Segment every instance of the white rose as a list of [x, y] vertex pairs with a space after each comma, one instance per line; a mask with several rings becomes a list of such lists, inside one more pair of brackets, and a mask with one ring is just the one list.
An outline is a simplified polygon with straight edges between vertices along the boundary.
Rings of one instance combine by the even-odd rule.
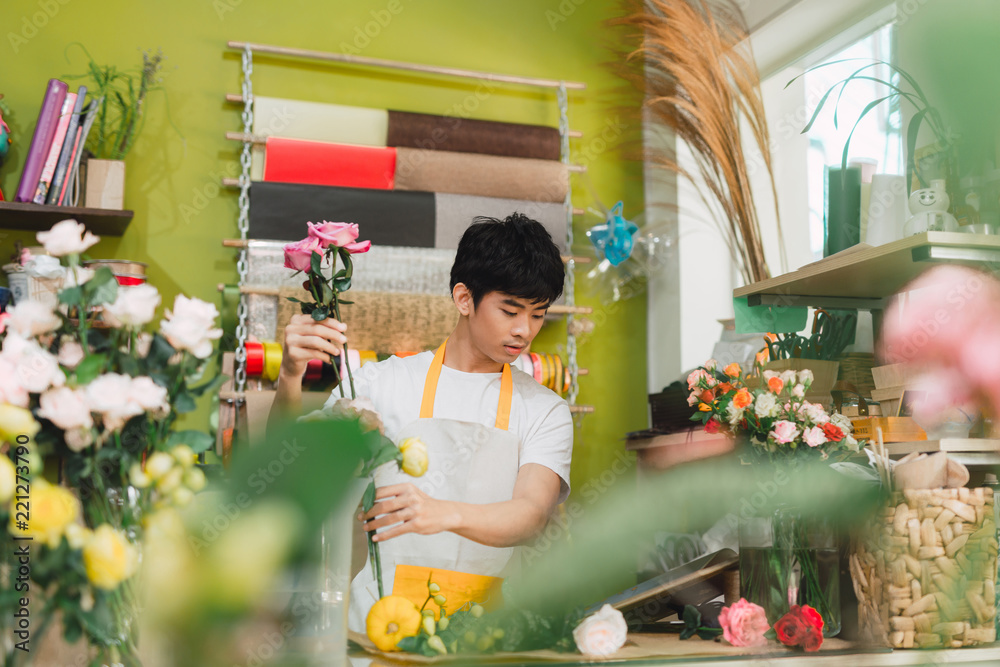
[[803, 404], [803, 408], [808, 419], [814, 424], [822, 424], [830, 421], [830, 418], [824, 409], [820, 404], [805, 402]]
[[37, 413], [39, 416], [47, 419], [64, 431], [81, 428], [91, 428], [93, 424], [90, 408], [82, 391], [62, 387], [47, 391], [40, 396], [40, 407]]
[[222, 336], [221, 329], [213, 328], [219, 313], [213, 304], [178, 294], [172, 311], [168, 310], [166, 319], [161, 324], [160, 330], [173, 347], [179, 350], [187, 350], [200, 359], [205, 359], [211, 354], [213, 346], [212, 341]]
[[90, 428], [79, 428], [65, 431], [64, 438], [67, 445], [72, 451], [79, 452], [94, 443], [93, 433]]
[[139, 334], [136, 339], [136, 348], [135, 353], [141, 358], [147, 357], [153, 340], [153, 335], [145, 332]]
[[61, 326], [62, 320], [53, 311], [51, 307], [39, 301], [31, 300], [24, 300], [9, 309], [9, 316], [6, 320], [6, 325], [8, 329], [16, 332], [25, 337], [35, 337], [56, 330]]
[[16, 373], [18, 382], [27, 392], [40, 394], [53, 386], [61, 386], [65, 384], [65, 376], [58, 363], [56, 357], [36, 344], [25, 347], [16, 360]]
[[72, 219], [67, 219], [56, 224], [47, 232], [39, 232], [36, 236], [37, 240], [43, 245], [49, 254], [58, 257], [82, 253], [99, 241], [100, 239], [86, 230], [85, 226]]
[[165, 410], [169, 410], [168, 393], [166, 389], [157, 384], [149, 376], [141, 376], [131, 380], [131, 399], [146, 411], [161, 412]]
[[757, 396], [754, 406], [754, 410], [757, 417], [761, 418], [765, 418], [773, 415], [778, 408], [775, 395], [771, 393], [765, 393]]
[[794, 370], [787, 370], [780, 373], [780, 378], [784, 386], [793, 386], [796, 382], [796, 374]]
[[142, 284], [118, 290], [116, 302], [104, 306], [104, 312], [113, 326], [119, 327], [138, 328], [152, 321], [156, 309], [160, 304], [161, 298], [156, 288], [147, 284]]
[[731, 401], [727, 406], [727, 419], [729, 424], [734, 425], [738, 424], [743, 419], [745, 408], [737, 408]]
[[130, 377], [114, 373], [108, 373], [97, 378], [86, 387], [86, 397], [91, 410], [101, 414], [105, 428], [109, 430], [117, 430], [131, 417], [142, 414], [143, 410], [141, 406], [130, 399], [132, 381]]
[[626, 642], [628, 629], [622, 613], [606, 603], [599, 611], [583, 620], [573, 631], [573, 636], [578, 649], [581, 653], [591, 656], [610, 656], [619, 650]]
[[780, 377], [778, 373], [774, 371], [770, 370], [764, 370], [762, 376], [763, 374], [763, 378], [765, 385], [770, 378]]
[[812, 371], [808, 369], [804, 369], [798, 373], [799, 382], [805, 385], [811, 385], [814, 380], [814, 376]]
[[839, 413], [836, 413], [830, 416], [830, 421], [835, 425], [841, 428], [846, 433], [852, 432], [852, 422], [849, 418]]
[[96, 271], [82, 267], [67, 267], [65, 271], [64, 287], [75, 287], [84, 284], [94, 277]]
[[793, 388], [791, 392], [794, 397], [800, 398], [804, 397], [805, 393], [805, 389], [804, 385], [800, 384], [796, 384]]
[[16, 372], [16, 365], [1, 354], [0, 355], [0, 404], [7, 403], [14, 405], [18, 407], [26, 408], [29, 403], [29, 396], [27, 391], [19, 382]]
[[67, 340], [61, 344], [57, 357], [57, 361], [63, 366], [71, 370], [76, 368], [85, 355], [82, 345], [74, 340]]

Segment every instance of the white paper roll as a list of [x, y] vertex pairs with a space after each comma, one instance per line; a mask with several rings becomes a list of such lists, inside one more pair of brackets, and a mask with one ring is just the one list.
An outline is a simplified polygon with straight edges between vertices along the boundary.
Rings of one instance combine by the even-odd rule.
[[864, 240], [869, 245], [876, 246], [891, 242], [902, 238], [902, 229], [907, 216], [907, 195], [904, 175], [875, 174], [872, 179], [867, 230]]

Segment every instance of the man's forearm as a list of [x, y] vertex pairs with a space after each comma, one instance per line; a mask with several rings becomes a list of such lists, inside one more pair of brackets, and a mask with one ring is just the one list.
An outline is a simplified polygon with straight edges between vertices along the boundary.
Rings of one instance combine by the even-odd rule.
[[549, 511], [526, 499], [514, 499], [509, 501], [487, 504], [474, 504], [455, 502], [450, 503], [454, 512], [452, 519], [454, 526], [451, 531], [466, 538], [485, 545], [500, 548], [516, 546], [529, 542], [545, 527]]

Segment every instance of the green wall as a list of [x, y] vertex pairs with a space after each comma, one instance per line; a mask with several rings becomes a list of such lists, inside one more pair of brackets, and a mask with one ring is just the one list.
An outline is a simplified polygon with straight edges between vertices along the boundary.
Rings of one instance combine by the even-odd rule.
[[[155, 94], [148, 102], [145, 128], [127, 159], [126, 204], [136, 215], [123, 238], [105, 238], [90, 256], [126, 258], [149, 263], [149, 277], [169, 305], [179, 292], [216, 302], [218, 282], [236, 282], [235, 252], [221, 247], [220, 239], [238, 237], [236, 192], [218, 188], [220, 176], [236, 175], [238, 144], [224, 140], [224, 132], [242, 129], [238, 107], [224, 103], [224, 93], [240, 93], [240, 57], [224, 47], [228, 39], [338, 52], [354, 47], [364, 56], [585, 82], [588, 90], [571, 93], [570, 123], [585, 136], [571, 141], [575, 160], [589, 163], [589, 179], [605, 205], [623, 198], [627, 211], [637, 211], [642, 201], [641, 164], [624, 162], [600, 135], [608, 127], [638, 131], [638, 123], [615, 110], [639, 104], [608, 71], [610, 33], [602, 23], [616, 11], [617, 0], [420, 1], [416, 0], [285, 0], [279, 3], [248, 0], [7, 0], [0, 3], [0, 91], [13, 111], [8, 119], [18, 150], [0, 174], [0, 188], [12, 199], [47, 79], [82, 73], [87, 63], [80, 49], [65, 50], [68, 44], [81, 40], [97, 61], [129, 68], [141, 61], [141, 50], [161, 48], [167, 57], [163, 84], [167, 95]], [[464, 105], [473, 118], [556, 125], [558, 120], [554, 93], [513, 86], [488, 89], [478, 83], [358, 67], [332, 66], [262, 57], [255, 60], [254, 91], [265, 95], [444, 114]], [[646, 304], [641, 296], [608, 311], [595, 301], [597, 329], [580, 342], [579, 360], [592, 373], [581, 379], [580, 403], [597, 405], [597, 413], [581, 418], [573, 466], [574, 497], [589, 503], [611, 479], [608, 472], [623, 452], [623, 433], [646, 427]], [[15, 240], [33, 242], [33, 234], [0, 230], [0, 259], [10, 256]], [[548, 326], [535, 348], [551, 351], [562, 335], [557, 324]], [[576, 178], [573, 193], [578, 207], [595, 204], [585, 181]], [[208, 413], [207, 404], [190, 420], [203, 427]], [[577, 237], [597, 220], [577, 218]], [[580, 302], [590, 303], [579, 287]]]

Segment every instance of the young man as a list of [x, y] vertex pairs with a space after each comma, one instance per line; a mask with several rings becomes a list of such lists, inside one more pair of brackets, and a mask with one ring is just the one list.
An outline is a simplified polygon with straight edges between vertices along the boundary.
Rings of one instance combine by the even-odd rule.
[[[451, 274], [452, 298], [461, 316], [452, 334], [438, 350], [366, 365], [354, 374], [357, 395], [369, 397], [384, 420], [386, 435], [398, 444], [408, 437], [418, 437], [428, 446], [429, 468], [421, 479], [408, 478], [387, 465], [376, 474], [376, 504], [364, 517], [366, 530], [375, 531], [381, 552], [384, 592], [401, 592], [416, 581], [426, 595], [427, 576], [432, 572], [445, 591], [463, 588], [487, 596], [500, 579], [516, 570], [519, 561], [515, 548], [541, 531], [554, 508], [568, 496], [573, 429], [567, 403], [526, 374], [509, 366], [530, 344], [541, 327], [547, 307], [563, 292], [564, 270], [559, 251], [542, 225], [518, 213], [503, 219], [477, 218], [461, 238]], [[277, 387], [276, 409], [299, 412], [302, 380], [309, 359], [337, 354], [348, 338], [346, 325], [331, 319], [318, 323], [305, 315], [296, 315], [285, 329], [285, 348]], [[367, 563], [351, 585], [350, 628], [363, 632], [366, 613], [378, 598], [377, 584]], [[456, 609], [460, 600], [450, 599], [448, 609]]]

